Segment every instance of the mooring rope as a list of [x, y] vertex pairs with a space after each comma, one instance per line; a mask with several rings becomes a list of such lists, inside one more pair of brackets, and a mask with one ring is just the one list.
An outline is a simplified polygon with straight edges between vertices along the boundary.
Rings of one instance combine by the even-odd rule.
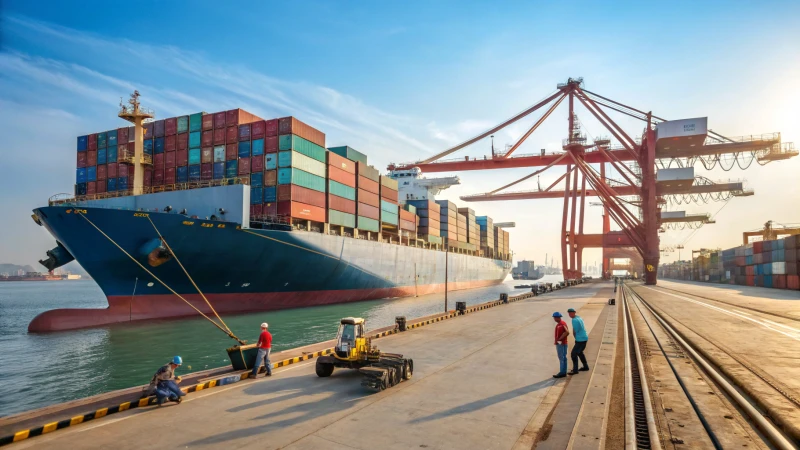
[[202, 316], [213, 324], [219, 329], [233, 339], [237, 341], [242, 345], [247, 344], [237, 337], [231, 332], [224, 329], [216, 322], [201, 311], [169, 286], [144, 266], [111, 238], [89, 219], [83, 214], [76, 211], [75, 213], [82, 217], [99, 232], [141, 268], [172, 293], [182, 300]]

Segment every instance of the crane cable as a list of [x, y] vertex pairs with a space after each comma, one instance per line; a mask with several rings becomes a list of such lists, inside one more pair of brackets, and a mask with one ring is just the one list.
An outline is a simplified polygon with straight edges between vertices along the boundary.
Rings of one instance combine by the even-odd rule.
[[225, 322], [220, 316], [207, 298], [197, 285], [193, 279], [180, 261], [176, 254], [159, 231], [149, 215], [147, 215], [148, 220], [151, 224], [161, 240], [172, 255], [189, 280], [207, 304], [218, 320], [225, 328], [231, 336], [232, 332]]
[[111, 238], [89, 219], [84, 214], [76, 212], [76, 213], [86, 220], [91, 225], [106, 238], [127, 256], [142, 269], [171, 292], [186, 303], [203, 317], [209, 321], [226, 334], [233, 339], [238, 341], [241, 345], [245, 345], [247, 343], [234, 335], [231, 331], [223, 329], [218, 323], [201, 311], [169, 286], [144, 266]]

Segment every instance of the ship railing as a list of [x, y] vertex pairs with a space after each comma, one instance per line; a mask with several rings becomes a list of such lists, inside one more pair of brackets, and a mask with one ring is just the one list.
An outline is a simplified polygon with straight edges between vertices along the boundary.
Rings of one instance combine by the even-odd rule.
[[[206, 180], [150, 186], [142, 186], [142, 194], [185, 190], [200, 188], [239, 184], [246, 185], [250, 184], [248, 177], [237, 177], [233, 178], [227, 178], [210, 180]], [[83, 201], [122, 197], [134, 195], [134, 190], [132, 188], [120, 190], [110, 191], [106, 192], [80, 195], [75, 195], [64, 193], [54, 195], [48, 199], [49, 206], [68, 205]]]

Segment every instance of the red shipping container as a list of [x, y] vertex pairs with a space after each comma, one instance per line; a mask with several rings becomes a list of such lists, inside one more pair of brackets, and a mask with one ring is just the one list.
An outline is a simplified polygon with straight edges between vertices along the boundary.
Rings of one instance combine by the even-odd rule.
[[220, 129], [220, 128], [224, 129], [226, 125], [226, 113], [224, 112], [213, 113], [214, 119], [214, 128], [216, 129]]
[[98, 194], [104, 193], [106, 192], [107, 182], [106, 180], [98, 180], [96, 183], [96, 190]]
[[176, 156], [176, 158], [175, 162], [176, 166], [184, 166], [188, 165], [188, 150], [180, 150], [175, 152]]
[[277, 171], [275, 170], [268, 170], [264, 172], [264, 186], [276, 186], [277, 184]]
[[226, 111], [226, 126], [236, 126], [253, 122], [261, 119], [253, 114], [241, 109], [235, 109]]
[[165, 169], [161, 168], [156, 168], [153, 172], [153, 185], [156, 186], [160, 186], [164, 184], [165, 180]]
[[377, 207], [365, 204], [359, 202], [357, 206], [357, 215], [376, 220], [379, 220], [380, 209]]
[[238, 175], [249, 175], [250, 173], [250, 159], [249, 157], [247, 158], [239, 158], [238, 161]]
[[357, 198], [358, 202], [362, 203], [376, 207], [380, 207], [380, 199], [377, 194], [372, 193], [366, 191], [362, 189], [357, 189]]
[[265, 120], [265, 137], [277, 137], [279, 134], [279, 119]]
[[158, 138], [160, 137], [164, 137], [165, 135], [165, 121], [163, 120], [158, 120], [154, 122], [154, 137]]
[[202, 116], [202, 130], [213, 130], [214, 128], [214, 114], [206, 114]]
[[118, 177], [118, 163], [111, 163], [107, 164], [107, 178], [114, 178]]
[[258, 156], [254, 156], [250, 158], [251, 162], [250, 161], [251, 167], [251, 173], [254, 173], [263, 172], [264, 168], [264, 158], [263, 154]]
[[151, 168], [147, 168], [144, 170], [143, 181], [143, 186], [148, 187], [152, 187], [153, 169]]
[[88, 136], [87, 149], [88, 150], [96, 150], [97, 148], [97, 134], [91, 134]]
[[[203, 131], [201, 135], [201, 146], [204, 147], [210, 146], [214, 145], [214, 137], [216, 130], [210, 130], [208, 131]], [[224, 132], [222, 136], [224, 140]]]
[[77, 168], [84, 168], [86, 167], [87, 159], [87, 151], [82, 151], [84, 152], [78, 152], [77, 155]]
[[[128, 170], [132, 168], [127, 164], [118, 164], [117, 170], [118, 174], [118, 177], [125, 177], [129, 176], [129, 171], [132, 175], [133, 170]], [[132, 183], [131, 182], [130, 187], [132, 187]]]
[[[251, 124], [242, 124], [238, 126], [238, 140], [241, 141], [247, 141], [251, 140]], [[228, 127], [231, 128], [233, 127]]]
[[326, 211], [324, 207], [319, 207], [292, 201], [279, 201], [277, 204], [277, 211], [278, 215], [291, 216], [289, 217], [318, 222], [326, 222]]
[[87, 151], [87, 158], [86, 165], [87, 167], [96, 166], [97, 164], [97, 151]]
[[[265, 132], [266, 122], [262, 120], [256, 121], [250, 124], [250, 139], [260, 139], [265, 137]], [[241, 136], [241, 130], [240, 133]]]
[[147, 139], [151, 139], [155, 136], [153, 136], [154, 132], [154, 122], [149, 122], [144, 124], [143, 125], [143, 138]]
[[250, 214], [251, 218], [254, 217], [261, 216], [263, 208], [262, 204], [251, 204], [250, 210]]
[[276, 216], [277, 214], [277, 204], [276, 202], [273, 202], [269, 203], [264, 203], [263, 206], [262, 211], [264, 215], [269, 216]]
[[104, 163], [103, 165], [98, 165], [96, 171], [96, 179], [99, 180], [105, 180], [107, 177], [107, 167]]
[[375, 181], [369, 179], [362, 176], [358, 176], [358, 188], [366, 191], [376, 194], [376, 195], [380, 193], [379, 187], [379, 183]]
[[[215, 129], [213, 132], [213, 145], [224, 145], [226, 141], [225, 131], [227, 130], [223, 129]], [[205, 142], [202, 146], [206, 146]]]
[[175, 135], [165, 136], [165, 141], [164, 148], [165, 152], [169, 152], [174, 151], [177, 149], [177, 136]]
[[763, 241], [757, 241], [753, 243], [753, 250], [754, 254], [762, 253], [763, 249]]
[[86, 189], [86, 194], [88, 195], [92, 195], [96, 194], [96, 182], [92, 181], [93, 182], [87, 182]]
[[205, 164], [201, 164], [201, 180], [211, 180], [213, 177], [213, 163], [203, 163]]
[[167, 118], [169, 119], [165, 119], [165, 135], [168, 136], [172, 136], [177, 134], [177, 118]]
[[278, 134], [280, 135], [293, 134], [312, 142], [320, 146], [325, 147], [325, 134], [318, 130], [304, 123], [293, 117], [285, 117], [279, 119], [278, 128]]
[[408, 220], [400, 219], [399, 223], [401, 229], [409, 231], [416, 231], [416, 227], [414, 222]]
[[209, 147], [205, 148], [202, 148], [201, 153], [201, 163], [213, 163], [213, 147]]
[[238, 126], [229, 126], [226, 130], [226, 142], [229, 143], [234, 143], [239, 141], [238, 130], [239, 130]]
[[787, 285], [786, 275], [773, 275], [773, 287], [775, 288], [782, 289], [786, 289]]
[[337, 196], [329, 194], [328, 197], [328, 209], [339, 211], [355, 215], [356, 213], [356, 202]]
[[398, 201], [398, 191], [387, 188], [385, 186], [381, 186], [381, 197], [386, 200], [395, 202], [396, 204]]
[[176, 167], [176, 156], [178, 152], [183, 152], [187, 152], [187, 150], [180, 150], [177, 152], [164, 153], [165, 157], [164, 155], [165, 165], [164, 163], [165, 168], [172, 168]]
[[166, 185], [170, 185], [175, 184], [176, 180], [176, 170], [174, 167], [170, 168], [169, 167], [165, 169], [165, 173], [164, 182]]
[[164, 168], [165, 166], [165, 153], [160, 153], [162, 154], [156, 154], [153, 156], [154, 166], [158, 168]]
[[798, 275], [787, 275], [787, 288], [789, 289], [796, 290], [800, 290], [800, 276]]
[[329, 179], [354, 188], [356, 187], [356, 175], [346, 172], [333, 166], [328, 166], [328, 177]]
[[323, 208], [326, 208], [326, 195], [325, 193], [309, 189], [296, 185], [279, 185], [277, 188], [277, 199], [279, 202], [288, 201], [298, 202]]
[[277, 136], [269, 136], [265, 138], [265, 150], [264, 148], [265, 153], [278, 153], [279, 144]]
[[121, 128], [117, 129], [117, 143], [118, 145], [122, 143], [128, 143], [129, 141], [129, 128], [127, 127], [123, 127], [125, 128]]
[[[327, 152], [328, 158], [328, 165], [336, 168], [350, 174], [356, 175], [356, 163], [339, 155], [332, 152]], [[354, 186], [353, 184], [348, 186]]]
[[238, 158], [238, 144], [235, 143], [231, 143], [226, 145], [226, 160], [234, 160]]
[[176, 149], [179, 150], [187, 150], [188, 148], [189, 134], [187, 133], [177, 134], [177, 142]]

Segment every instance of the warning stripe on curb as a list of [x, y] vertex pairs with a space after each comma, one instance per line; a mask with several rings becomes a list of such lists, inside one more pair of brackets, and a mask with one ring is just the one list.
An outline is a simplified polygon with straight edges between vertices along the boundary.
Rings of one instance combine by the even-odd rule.
[[[0, 437], [0, 447], [55, 431], [127, 410], [156, 404], [156, 396], [151, 396], [132, 402], [125, 402], [115, 406], [100, 409], [81, 415], [55, 422], [50, 423], [34, 428], [19, 431], [11, 435]], [[187, 394], [234, 383], [249, 378], [251, 371], [245, 371], [180, 389]], [[333, 353], [334, 348], [328, 348], [323, 350], [279, 361], [274, 364], [274, 368], [279, 368]], [[459, 312], [455, 311], [447, 314], [408, 325], [407, 329], [412, 329], [457, 317]], [[467, 308], [465, 314], [476, 312], [504, 304], [503, 300], [498, 300]], [[400, 333], [398, 327], [369, 336], [374, 339]], [[508, 298], [510, 303], [533, 297], [533, 293], [527, 293]]]

